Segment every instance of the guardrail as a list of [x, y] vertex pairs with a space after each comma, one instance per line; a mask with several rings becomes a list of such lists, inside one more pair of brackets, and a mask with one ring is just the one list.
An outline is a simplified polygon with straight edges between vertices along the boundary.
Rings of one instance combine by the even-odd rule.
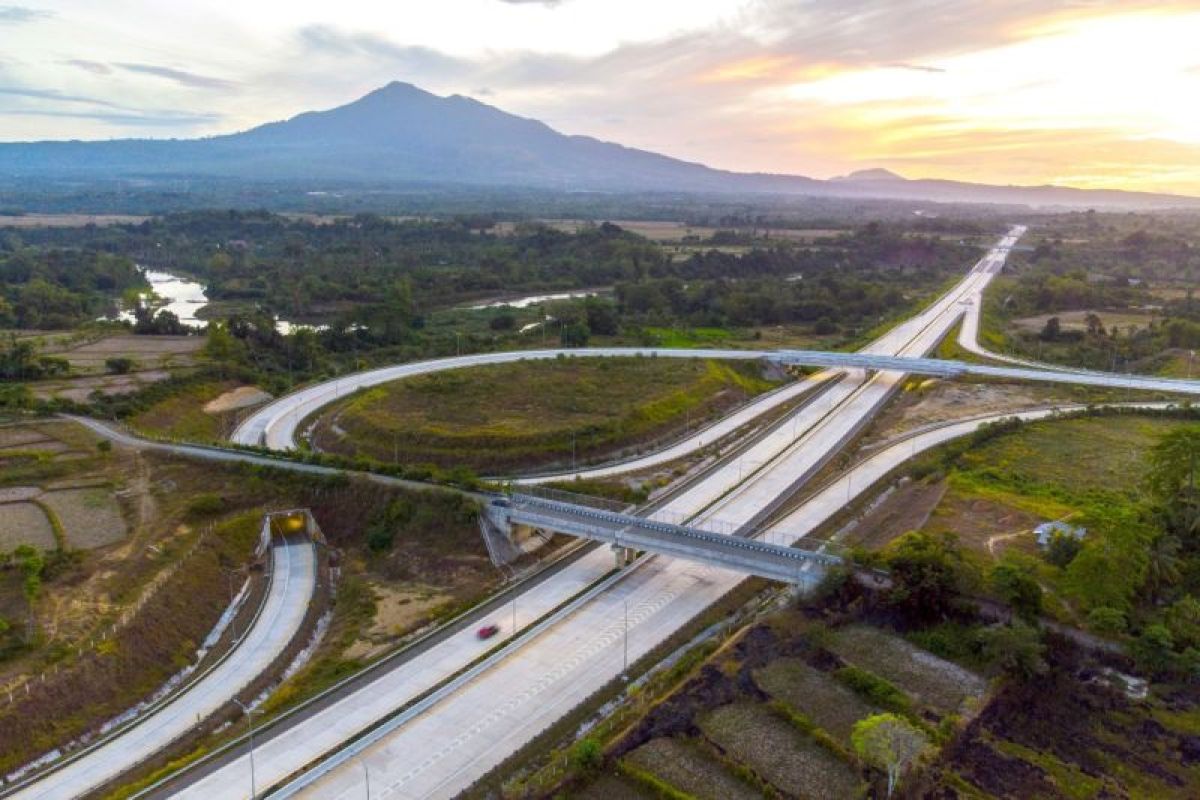
[[[268, 562], [267, 573], [269, 580], [251, 619], [239, 635], [235, 634], [232, 646], [205, 669], [192, 675], [174, 691], [148, 707], [128, 722], [114, 729], [104, 736], [22, 780], [3, 787], [0, 791], [0, 798], [8, 797], [35, 784], [49, 776], [58, 772], [82, 758], [115, 741], [130, 730], [143, 722], [150, 716], [178, 700], [236, 653], [257, 623], [266, 606], [275, 573], [272, 562]], [[127, 766], [130, 770], [142, 763], [144, 759]], [[163, 748], [169, 746], [170, 742], [163, 742]]]

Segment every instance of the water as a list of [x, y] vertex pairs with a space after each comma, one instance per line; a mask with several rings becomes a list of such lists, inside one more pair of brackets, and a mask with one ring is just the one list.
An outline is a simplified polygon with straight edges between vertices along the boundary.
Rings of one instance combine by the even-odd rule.
[[525, 308], [532, 305], [536, 305], [547, 301], [573, 299], [598, 296], [602, 290], [582, 290], [569, 292], [533, 295], [506, 300], [500, 300], [469, 306], [469, 310], [482, 310], [507, 306], [515, 308]]
[[[170, 311], [178, 317], [181, 323], [187, 326], [200, 328], [205, 326], [206, 322], [196, 317], [197, 312], [208, 304], [208, 299], [203, 285], [169, 273], [140, 267], [153, 292], [166, 304], [160, 307]], [[135, 319], [133, 310], [120, 312], [118, 319], [132, 323]]]
[[[204, 285], [175, 274], [143, 267], [140, 267], [154, 294], [163, 305], [156, 307], [156, 311], [165, 309], [175, 314], [183, 325], [194, 328], [203, 328], [207, 325], [206, 321], [197, 317], [198, 312], [207, 306], [209, 301]], [[275, 328], [281, 335], [288, 335], [300, 329], [307, 329], [318, 331], [327, 329], [328, 325], [310, 325], [291, 322], [277, 318]], [[117, 319], [130, 322], [135, 322], [133, 310], [119, 312]]]

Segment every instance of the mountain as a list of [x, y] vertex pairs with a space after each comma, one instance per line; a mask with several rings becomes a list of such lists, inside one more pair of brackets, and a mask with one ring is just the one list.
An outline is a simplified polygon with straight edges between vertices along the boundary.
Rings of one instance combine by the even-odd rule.
[[0, 144], [0, 178], [23, 180], [107, 180], [117, 178], [217, 177], [254, 182], [297, 181], [391, 184], [425, 183], [493, 187], [525, 187], [563, 191], [769, 193], [830, 197], [1011, 204], [1138, 207], [1200, 205], [1200, 199], [1141, 193], [1078, 190], [1060, 187], [990, 186], [949, 181], [909, 180], [884, 169], [866, 169], [829, 182], [800, 176], [730, 172], [588, 137], [561, 134], [539, 121], [512, 115], [468, 97], [439, 97], [406, 83], [393, 82], [351, 103], [325, 111], [310, 112], [234, 134], [187, 140], [60, 141]]
[[859, 181], [904, 181], [906, 179], [894, 172], [881, 168], [874, 168], [854, 171], [847, 175], [835, 177], [829, 180], [836, 182]]

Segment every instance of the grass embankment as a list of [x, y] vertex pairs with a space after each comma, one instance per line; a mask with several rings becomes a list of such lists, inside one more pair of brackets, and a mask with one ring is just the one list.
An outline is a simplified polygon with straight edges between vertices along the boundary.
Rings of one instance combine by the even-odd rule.
[[[1047, 593], [1047, 610], [1065, 621], [1081, 624], [1091, 610], [1102, 606], [1127, 612], [1145, 575], [1147, 546], [1153, 533], [1138, 512], [1146, 454], [1161, 435], [1185, 423], [1166, 417], [1130, 415], [1039, 421], [958, 454], [947, 472], [948, 490], [931, 514], [925, 530], [954, 533], [986, 563], [1010, 562], [1034, 573]], [[1055, 566], [1043, 558], [1032, 527], [1049, 520], [1059, 520], [1088, 529], [1081, 552], [1065, 566]], [[928, 455], [921, 470], [945, 455]]]
[[210, 404], [242, 386], [242, 382], [211, 380], [187, 385], [179, 392], [168, 395], [130, 417], [128, 421], [133, 428], [156, 436], [200, 442], [213, 442], [223, 440], [232, 429], [236, 418], [236, 409], [222, 410], [210, 408]]
[[622, 359], [566, 358], [475, 368], [413, 378], [366, 390], [343, 402], [322, 417], [313, 438], [319, 449], [350, 455], [365, 455], [384, 462], [429, 463], [444, 467], [465, 465], [484, 473], [559, 466], [584, 463], [619, 456], [701, 424], [775, 384], [758, 376], [758, 365], [646, 357]]
[[173, 674], [192, 661], [196, 650], [229, 600], [225, 593], [211, 591], [211, 587], [223, 585], [222, 564], [243, 562], [253, 548], [260, 520], [256, 513], [236, 517], [218, 526], [192, 550], [197, 535], [179, 538], [165, 545], [155, 557], [169, 563], [191, 553], [145, 609], [129, 624], [81, 655], [68, 650], [57, 653], [66, 667], [49, 686], [40, 682], [29, 692], [16, 692], [13, 702], [0, 708], [0, 772], [6, 772], [92, 729], [97, 722], [114, 717], [153, 692]]
[[[959, 703], [977, 702], [984, 690], [985, 680], [876, 628], [831, 629], [809, 619], [807, 613], [791, 608], [750, 624], [722, 646], [699, 651], [669, 683], [657, 682], [638, 694], [639, 714], [618, 727], [600, 726], [575, 747], [573, 767], [558, 788], [571, 796], [602, 798], [619, 789], [661, 797], [855, 797], [865, 792], [864, 771], [849, 742], [854, 722], [890, 707], [909, 718], [935, 743], [947, 740]], [[897, 651], [920, 662], [918, 666], [899, 671], [891, 668]], [[948, 712], [943, 697], [957, 701]]]

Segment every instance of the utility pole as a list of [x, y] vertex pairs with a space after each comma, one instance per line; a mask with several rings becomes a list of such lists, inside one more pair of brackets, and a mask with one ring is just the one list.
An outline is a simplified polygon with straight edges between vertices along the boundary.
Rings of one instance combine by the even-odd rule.
[[628, 633], [629, 629], [628, 618], [628, 600], [623, 600], [624, 608], [624, 632], [623, 655], [623, 660], [622, 681], [628, 681]]
[[516, 615], [516, 610], [515, 595], [511, 603], [512, 615], [512, 630], [511, 637], [515, 637], [517, 632]]
[[254, 755], [253, 724], [253, 714], [258, 712], [244, 704], [235, 697], [234, 702], [240, 707], [247, 719], [249, 738], [249, 760], [250, 768], [251, 800], [257, 800]]
[[370, 800], [371, 795], [370, 792], [370, 777], [367, 765], [364, 759], [360, 756], [355, 756], [363, 770], [364, 776], [365, 794], [366, 800]]

